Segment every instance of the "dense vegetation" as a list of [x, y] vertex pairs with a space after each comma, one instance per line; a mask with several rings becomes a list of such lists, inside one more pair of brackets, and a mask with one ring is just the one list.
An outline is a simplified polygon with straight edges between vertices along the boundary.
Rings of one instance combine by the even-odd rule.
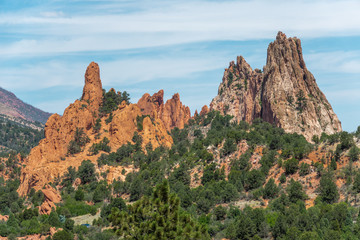
[[[44, 131], [42, 130], [37, 130], [19, 123], [9, 120], [4, 117], [0, 116], [0, 154], [5, 157], [11, 151], [21, 152], [25, 154], [29, 153], [32, 148], [35, 147], [44, 136]], [[38, 124], [40, 129], [43, 127], [39, 122]], [[30, 124], [35, 124], [34, 122]]]
[[[260, 120], [255, 121], [250, 126], [247, 122], [233, 123], [230, 116], [222, 116], [217, 112], [211, 112], [205, 116], [197, 116], [183, 129], [173, 129], [171, 133], [174, 143], [171, 149], [161, 147], [154, 149], [150, 144], [143, 151], [141, 136], [135, 132], [131, 143], [127, 143], [115, 151], [108, 146], [109, 140], [105, 137], [97, 144], [91, 145], [91, 153], [95, 155], [102, 151], [97, 163], [98, 166], [108, 165], [134, 168], [138, 171], [127, 172], [123, 169], [124, 181], [119, 178], [109, 185], [105, 179], [108, 172], [96, 173], [96, 166], [88, 160], [84, 160], [78, 170], [70, 166], [62, 178], [58, 178], [51, 185], [60, 187], [63, 200], [49, 216], [44, 215], [40, 216], [36, 208], [44, 199], [42, 192], [31, 189], [28, 199], [20, 198], [16, 192], [20, 167], [13, 153], [4, 164], [11, 166], [13, 173], [8, 181], [0, 181], [0, 213], [9, 215], [9, 221], [0, 223], [0, 235], [12, 237], [36, 233], [47, 234], [51, 226], [64, 228], [53, 236], [53, 239], [101, 239], [215, 239], [360, 239], [359, 209], [350, 205], [350, 201], [339, 202], [339, 191], [353, 197], [360, 192], [360, 172], [350, 164], [359, 160], [359, 150], [354, 143], [353, 136], [360, 136], [360, 129], [353, 134], [345, 132], [328, 136], [314, 136], [314, 144], [308, 143], [303, 136], [296, 134], [287, 134], [281, 129]], [[297, 174], [305, 179], [314, 168], [319, 186], [314, 206], [306, 209], [305, 202], [309, 197], [305, 191], [309, 184], [294, 179]], [[334, 151], [326, 153], [331, 162], [322, 161], [310, 164], [302, 161], [312, 150], [318, 148], [320, 144], [334, 146]], [[72, 142], [69, 146], [69, 154], [79, 152], [88, 140], [83, 131], [78, 129]], [[86, 214], [90, 216], [99, 215], [90, 228], [78, 224], [72, 218]], [[335, 180], [343, 175], [347, 182], [347, 189], [338, 189]], [[349, 165], [340, 170], [336, 169], [345, 153], [349, 159]], [[261, 151], [261, 156], [255, 168], [253, 157], [256, 151]], [[273, 169], [284, 172], [278, 179], [271, 177]], [[120, 95], [111, 91], [107, 98], [110, 103]], [[106, 103], [104, 113], [111, 115], [111, 111], [117, 110]], [[238, 147], [243, 143], [248, 144], [240, 155]], [[78, 186], [73, 185], [77, 177], [82, 183]], [[257, 207], [253, 208], [245, 205], [255, 203]], [[101, 126], [94, 126], [94, 132], [98, 131]]]

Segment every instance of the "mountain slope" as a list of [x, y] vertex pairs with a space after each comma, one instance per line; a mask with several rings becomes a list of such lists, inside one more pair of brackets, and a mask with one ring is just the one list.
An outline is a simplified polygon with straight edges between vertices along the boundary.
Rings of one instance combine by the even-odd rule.
[[237, 121], [244, 120], [250, 123], [257, 118], [261, 118], [266, 121], [284, 129], [287, 132], [293, 133], [295, 132], [304, 135], [307, 140], [311, 141], [314, 135], [320, 136], [323, 132], [327, 134], [332, 134], [341, 131], [341, 123], [334, 112], [330, 104], [317, 85], [314, 77], [306, 67], [303, 57], [300, 39], [294, 38], [287, 38], [285, 34], [279, 32], [274, 42], [269, 44], [267, 55], [267, 62], [263, 72], [258, 69], [253, 70], [243, 57], [237, 57], [237, 63], [231, 62], [229, 68], [225, 70], [223, 80], [219, 87], [218, 95], [213, 99], [210, 105], [210, 109], [219, 111], [223, 114], [233, 115]]
[[24, 102], [18, 98], [12, 93], [0, 87], [0, 114], [2, 114], [11, 117], [20, 118], [29, 121], [34, 122], [36, 121], [45, 124], [47, 120], [50, 116], [51, 114], [43, 111]]

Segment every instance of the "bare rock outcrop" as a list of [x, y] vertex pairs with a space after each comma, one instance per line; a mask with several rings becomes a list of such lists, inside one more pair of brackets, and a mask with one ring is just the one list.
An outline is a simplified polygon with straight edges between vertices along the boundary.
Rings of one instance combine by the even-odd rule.
[[200, 112], [200, 116], [203, 116], [207, 114], [207, 112], [208, 114], [210, 110], [209, 109], [207, 105], [204, 105], [201, 110]]
[[[100, 77], [100, 71], [97, 63], [91, 63], [86, 71], [85, 78], [85, 84], [81, 100], [77, 100], [67, 108], [65, 110], [63, 116], [55, 114], [50, 117], [45, 126], [45, 138], [40, 141], [39, 145], [32, 149], [28, 157], [25, 161], [26, 167], [22, 169], [20, 179], [21, 183], [18, 189], [19, 194], [23, 196], [27, 194], [31, 188], [38, 190], [42, 189], [44, 185], [50, 182], [54, 182], [55, 178], [60, 177], [67, 172], [67, 168], [71, 166], [77, 168], [80, 166], [82, 161], [88, 159], [95, 164], [99, 156], [91, 154], [90, 148], [94, 143], [98, 143], [106, 137], [109, 141], [109, 145], [112, 151], [116, 151], [120, 146], [129, 142], [132, 143], [135, 131], [143, 138], [142, 146], [145, 150], [145, 146], [150, 143], [155, 148], [161, 145], [171, 147], [173, 141], [161, 119], [156, 116], [158, 115], [144, 117], [140, 107], [136, 104], [126, 104], [124, 100], [118, 107], [118, 109], [112, 112], [112, 119], [110, 123], [104, 122], [110, 116], [99, 116], [99, 108], [102, 104], [103, 92]], [[89, 142], [85, 145], [80, 153], [72, 154], [68, 154], [69, 143], [73, 140], [77, 129], [83, 129], [84, 133], [89, 137]], [[51, 201], [44, 202], [42, 213], [47, 213], [52, 206]], [[100, 117], [101, 128], [94, 132], [94, 123]]]
[[252, 69], [242, 56], [237, 58], [237, 63], [231, 62], [229, 68], [225, 69], [225, 70], [222, 82], [219, 87], [218, 94], [213, 100], [210, 105], [210, 109], [220, 111], [220, 113], [232, 115], [237, 122], [243, 120], [251, 123], [256, 118], [260, 117], [261, 109], [260, 96], [263, 79], [261, 71]]
[[160, 90], [159, 92], [154, 94], [151, 97], [148, 93], [144, 94], [137, 104], [140, 108], [143, 115], [149, 115], [153, 117], [157, 116], [161, 119], [165, 126], [168, 131], [176, 127], [182, 129], [187, 123], [191, 117], [191, 113], [189, 107], [183, 105], [181, 101], [180, 102], [180, 97], [178, 93], [174, 94], [171, 99], [167, 100], [165, 104], [163, 99], [164, 91]]
[[39, 208], [40, 215], [41, 214], [50, 214], [52, 210], [52, 208], [56, 209], [56, 207], [55, 203], [59, 203], [61, 201], [61, 197], [59, 193], [53, 188], [48, 185], [46, 185], [45, 189], [41, 189], [42, 193], [43, 192], [45, 199], [45, 200], [41, 205]]
[[237, 57], [237, 63], [231, 62], [229, 68], [225, 70], [223, 80], [219, 87], [219, 93], [212, 101], [210, 105], [210, 109], [219, 111], [223, 114], [233, 115], [236, 121], [244, 120], [250, 123], [256, 118], [261, 118], [266, 121], [284, 129], [286, 132], [302, 134], [309, 142], [315, 134], [319, 136], [324, 132], [330, 134], [341, 131], [341, 123], [334, 112], [330, 104], [317, 85], [314, 77], [306, 67], [303, 57], [300, 38], [287, 38], [285, 34], [279, 32], [275, 41], [269, 44], [267, 55], [267, 62], [263, 72], [258, 69], [252, 70], [242, 57]]

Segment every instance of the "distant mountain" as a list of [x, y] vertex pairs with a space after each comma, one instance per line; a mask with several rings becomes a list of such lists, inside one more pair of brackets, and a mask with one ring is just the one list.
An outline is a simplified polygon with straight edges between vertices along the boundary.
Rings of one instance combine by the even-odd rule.
[[18, 98], [12, 93], [0, 87], [0, 114], [10, 117], [18, 118], [33, 122], [37, 121], [38, 122], [45, 124], [47, 120], [50, 116], [51, 114], [43, 111], [28, 104], [23, 102], [23, 101]]

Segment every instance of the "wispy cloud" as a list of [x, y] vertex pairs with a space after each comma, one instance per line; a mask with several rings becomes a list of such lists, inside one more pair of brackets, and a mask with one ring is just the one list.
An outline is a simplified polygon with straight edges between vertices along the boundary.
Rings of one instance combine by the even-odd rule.
[[[344, 36], [353, 35], [360, 35], [360, 16], [357, 11], [360, 7], [360, 2], [355, 0], [339, 1], [273, 1], [255, 0], [253, 1], [226, 1], [222, 2], [208, 1], [188, 1], [162, 2], [154, 7], [129, 11], [140, 3], [129, 4], [129, 2], [106, 2], [101, 11], [91, 11], [84, 6], [84, 10], [79, 13], [58, 11], [43, 11], [39, 14], [33, 11], [17, 13], [10, 13], [0, 16], [0, 25], [12, 27], [6, 31], [28, 34], [25, 38], [0, 46], [1, 55], [40, 54], [51, 54], [60, 52], [97, 51], [126, 49], [158, 46], [203, 41], [225, 40], [272, 39], [278, 30], [282, 30], [291, 35], [302, 37]], [[118, 13], [113, 13], [113, 9], [122, 9], [123, 7], [129, 10]]]
[[360, 51], [336, 51], [332, 52], [310, 53], [306, 55], [307, 64], [312, 66], [312, 68], [321, 71], [328, 72], [341, 73], [360, 74]]
[[[216, 92], [224, 67], [239, 54], [245, 54], [248, 62], [254, 67], [260, 67], [265, 63], [266, 45], [257, 41], [265, 39], [272, 40], [279, 29], [289, 36], [296, 36], [309, 41], [320, 38], [360, 36], [360, 1], [356, 0], [337, 1], [333, 0], [296, 0], [292, 1], [276, 0], [239, 0], [211, 1], [201, 0], [149, 1], [107, 0], [97, 1], [81, 0], [63, 1], [52, 0], [46, 1], [26, 1], [20, 7], [9, 0], [0, 1], [0, 86], [16, 92], [30, 91], [37, 94], [50, 88], [60, 89], [58, 95], [51, 99], [40, 99], [35, 105], [49, 111], [61, 113], [68, 103], [68, 99], [77, 98], [82, 87], [84, 72], [88, 63], [95, 59], [100, 65], [103, 85], [130, 90], [138, 97], [144, 91], [156, 90], [163, 85], [171, 90], [164, 92], [170, 96], [174, 91], [180, 91], [184, 102], [194, 109], [208, 103]], [[332, 50], [318, 51], [314, 48], [303, 50], [307, 65], [314, 74], [320, 84], [327, 84], [325, 90], [334, 103], [348, 95], [349, 101], [357, 100], [358, 92], [356, 83], [360, 73], [360, 47]], [[207, 44], [221, 41], [225, 44], [236, 42], [229, 53], [228, 48]], [[336, 82], [339, 75], [347, 77], [347, 84]], [[241, 49], [238, 45], [246, 45], [244, 41], [251, 41], [257, 43]], [[62, 98], [66, 89], [72, 89], [71, 93]], [[329, 78], [332, 73], [338, 76]], [[341, 111], [344, 105], [338, 105]]]

